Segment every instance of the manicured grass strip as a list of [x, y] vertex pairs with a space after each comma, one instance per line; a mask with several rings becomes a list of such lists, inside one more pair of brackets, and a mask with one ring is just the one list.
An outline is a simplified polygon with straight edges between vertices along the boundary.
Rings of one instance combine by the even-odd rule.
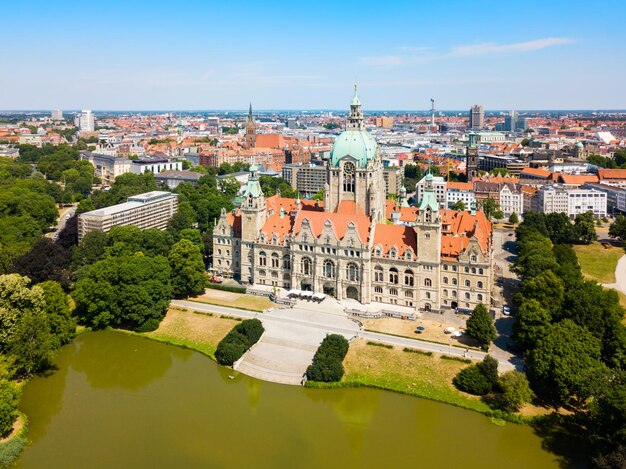
[[573, 248], [576, 253], [583, 273], [588, 277], [601, 283], [607, 284], [615, 283], [615, 272], [618, 260], [624, 255], [624, 249], [615, 246], [607, 249], [598, 242], [594, 242], [589, 245], [574, 245]]

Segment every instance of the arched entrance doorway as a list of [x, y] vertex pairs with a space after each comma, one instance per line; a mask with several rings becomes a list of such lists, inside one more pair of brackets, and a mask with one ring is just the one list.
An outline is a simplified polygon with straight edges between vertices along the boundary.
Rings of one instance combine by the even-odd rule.
[[301, 282], [301, 290], [304, 291], [313, 291], [312, 286], [312, 281], [309, 279], [303, 279]]
[[334, 297], [336, 296], [335, 291], [335, 285], [332, 283], [325, 283], [323, 286], [323, 293], [330, 296]]
[[424, 309], [426, 312], [430, 312], [431, 311], [431, 307], [430, 303], [426, 303], [424, 307]]
[[451, 308], [453, 309], [457, 309], [458, 307], [458, 303], [455, 301], [454, 300], [451, 304]]
[[353, 286], [348, 286], [346, 290], [346, 297], [352, 299], [359, 301], [359, 293], [357, 288]]

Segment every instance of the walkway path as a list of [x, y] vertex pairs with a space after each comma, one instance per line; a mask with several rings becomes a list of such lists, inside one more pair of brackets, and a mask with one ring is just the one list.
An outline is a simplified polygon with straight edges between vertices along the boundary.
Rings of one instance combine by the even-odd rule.
[[626, 294], [626, 254], [619, 259], [615, 270], [615, 274], [616, 282], [611, 284], [603, 284], [604, 287], [614, 289]]
[[[257, 318], [262, 321], [266, 331], [261, 339], [242, 359], [236, 366], [237, 371], [264, 380], [287, 384], [300, 384], [303, 376], [321, 340], [329, 333], [340, 334], [349, 339], [357, 337], [401, 347], [407, 347], [459, 357], [467, 356], [473, 359], [481, 360], [486, 354], [476, 351], [466, 352], [465, 348], [362, 330], [356, 322], [348, 319], [345, 313], [328, 312], [295, 307], [291, 309], [276, 309], [263, 313], [258, 313], [232, 308], [200, 303], [184, 300], [172, 300], [172, 305], [192, 310], [215, 313], [244, 318]], [[513, 361], [500, 361], [500, 371], [507, 371], [515, 368], [518, 364]]]

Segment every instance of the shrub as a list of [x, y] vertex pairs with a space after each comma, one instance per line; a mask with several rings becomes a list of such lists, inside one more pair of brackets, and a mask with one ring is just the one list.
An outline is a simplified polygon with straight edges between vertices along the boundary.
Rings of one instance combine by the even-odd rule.
[[306, 374], [308, 379], [313, 381], [330, 382], [334, 382], [338, 381], [343, 377], [344, 371], [342, 362], [348, 351], [349, 346], [348, 342], [343, 336], [336, 334], [332, 334], [326, 336], [320, 345], [313, 359], [313, 363], [307, 368]]
[[264, 331], [261, 321], [256, 319], [245, 320], [238, 324], [221, 340], [216, 349], [215, 354], [215, 358], [220, 365], [232, 366], [234, 362], [238, 360], [247, 350], [259, 340]]
[[379, 342], [368, 341], [367, 344], [368, 345], [373, 346], [384, 347], [382, 348], [392, 349], [393, 347], [393, 346], [388, 344], [384, 344]]
[[492, 386], [488, 379], [484, 375], [481, 371], [478, 365], [473, 365], [463, 369], [457, 374], [453, 380], [453, 383], [462, 391], [475, 395], [484, 395], [491, 391]]
[[211, 283], [209, 282], [206, 286], [207, 288], [225, 291], [236, 293], [240, 293], [245, 294], [246, 292], [246, 288], [242, 287], [231, 286]]
[[429, 351], [423, 351], [406, 347], [402, 350], [405, 352], [410, 353], [422, 354], [421, 355], [429, 356], [429, 357], [433, 355], [433, 352]]
[[153, 318], [151, 318], [146, 321], [139, 326], [136, 330], [136, 331], [141, 333], [144, 332], [150, 332], [155, 330], [158, 329], [158, 328], [160, 324], [160, 320]]
[[441, 355], [441, 359], [452, 361], [455, 361], [468, 364], [472, 363], [472, 360], [470, 359], [453, 356], [443, 355]]

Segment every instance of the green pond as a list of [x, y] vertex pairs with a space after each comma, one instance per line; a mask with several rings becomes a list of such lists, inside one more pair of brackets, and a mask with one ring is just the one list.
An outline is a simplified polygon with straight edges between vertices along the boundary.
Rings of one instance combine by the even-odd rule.
[[21, 408], [28, 416], [31, 442], [16, 464], [22, 468], [215, 467], [259, 468], [342, 467], [396, 468], [400, 467], [529, 468], [558, 467], [558, 457], [542, 449], [542, 441], [530, 427], [511, 424], [496, 426], [481, 414], [452, 406], [384, 391], [369, 389], [315, 390], [262, 382], [239, 374], [231, 380], [232, 371], [218, 366], [203, 354], [111, 331], [83, 334], [61, 350], [56, 362], [59, 369], [48, 377], [35, 378], [25, 387]]

